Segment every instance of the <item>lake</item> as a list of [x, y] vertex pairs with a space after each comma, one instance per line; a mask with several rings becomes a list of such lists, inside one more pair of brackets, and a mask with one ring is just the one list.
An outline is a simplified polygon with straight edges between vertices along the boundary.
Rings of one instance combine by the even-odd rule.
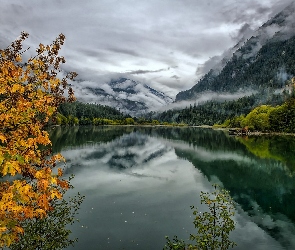
[[61, 152], [67, 161], [65, 176], [74, 174], [75, 178], [71, 182], [76, 189], [69, 191], [70, 196], [78, 192], [86, 196], [79, 213], [80, 222], [71, 226], [72, 236], [80, 239], [72, 249], [162, 249], [165, 244], [165, 235], [171, 238], [175, 235], [185, 240], [189, 238], [189, 233], [195, 233], [191, 204], [204, 209], [200, 202], [200, 191], [213, 191], [212, 184], [216, 183], [229, 190], [237, 205], [235, 214], [236, 228], [230, 238], [239, 245], [234, 249], [295, 249], [295, 138], [290, 136], [238, 137], [231, 137], [225, 132], [211, 129], [166, 127], [108, 127], [57, 127], [50, 131], [54, 152]]

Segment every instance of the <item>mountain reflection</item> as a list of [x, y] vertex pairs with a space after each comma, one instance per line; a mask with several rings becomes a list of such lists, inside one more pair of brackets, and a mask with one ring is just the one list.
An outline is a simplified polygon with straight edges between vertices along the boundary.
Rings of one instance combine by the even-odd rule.
[[293, 239], [295, 234], [295, 202], [293, 198], [295, 194], [294, 159], [294, 153], [290, 145], [295, 145], [295, 140], [291, 137], [284, 138], [280, 137], [240, 138], [229, 137], [226, 133], [209, 129], [189, 128], [169, 128], [161, 127], [157, 128], [145, 127], [76, 127], [72, 128], [56, 128], [51, 134], [54, 142], [55, 150], [62, 150], [62, 154], [68, 159], [68, 173], [78, 173], [86, 167], [91, 169], [106, 168], [112, 171], [119, 171], [139, 178], [150, 177], [164, 179], [168, 176], [155, 174], [157, 167], [152, 168], [154, 172], [134, 171], [142, 168], [146, 168], [152, 164], [156, 164], [173, 152], [180, 159], [188, 161], [200, 171], [206, 179], [213, 183], [218, 183], [230, 191], [234, 199], [239, 205], [237, 209], [238, 213], [246, 213], [252, 221], [278, 242], [286, 249], [295, 248], [295, 243]]
[[[132, 167], [139, 166], [152, 160], [160, 157], [171, 149], [162, 144], [158, 141], [137, 131], [135, 128], [129, 127], [79, 127], [75, 128], [67, 128], [64, 132], [62, 128], [58, 128], [52, 133], [52, 137], [56, 137], [55, 141], [58, 145], [58, 147], [54, 147], [54, 150], [65, 148], [66, 149], [70, 147], [72, 152], [76, 146], [80, 148], [81, 144], [85, 148], [78, 151], [84, 151], [77, 160], [79, 162], [75, 162], [72, 157], [69, 157], [71, 171], [74, 171], [73, 168], [81, 166], [81, 162], [85, 162], [100, 159], [111, 168], [119, 170], [127, 169]], [[71, 139], [59, 139], [62, 132], [63, 136]], [[63, 154], [67, 157], [67, 151]]]

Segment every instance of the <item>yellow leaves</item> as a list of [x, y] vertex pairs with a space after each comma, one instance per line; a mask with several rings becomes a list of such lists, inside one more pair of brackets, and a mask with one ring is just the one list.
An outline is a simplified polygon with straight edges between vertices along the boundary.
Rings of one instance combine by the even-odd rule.
[[1, 166], [5, 158], [3, 155], [3, 154], [0, 153], [0, 166]]
[[51, 184], [56, 185], [57, 185], [57, 178], [56, 177], [52, 177], [51, 180]]
[[49, 184], [48, 180], [44, 179], [40, 180], [38, 182], [38, 188], [42, 190], [47, 190], [49, 185]]
[[64, 161], [65, 163], [65, 159], [60, 153], [55, 155], [52, 157], [53, 162], [54, 161]]
[[[38, 78], [39, 78], [40, 81], [43, 81], [47, 79], [48, 75], [47, 73], [41, 73]], [[47, 82], [43, 82], [43, 87], [46, 89], [44, 90], [48, 90], [48, 86]]]
[[20, 173], [21, 171], [21, 169], [18, 161], [8, 161], [6, 162], [5, 162], [3, 167], [2, 172], [1, 170], [3, 176], [7, 175], [8, 174], [12, 175], [13, 177], [16, 173]]
[[44, 209], [36, 209], [34, 212], [34, 217], [44, 218], [46, 215], [46, 211], [45, 213]]
[[4, 113], [0, 115], [0, 123], [1, 121], [4, 122], [8, 122], [11, 118], [12, 116], [10, 114], [6, 114]]
[[37, 49], [38, 54], [39, 53], [42, 53], [45, 49], [45, 47], [41, 42], [39, 45], [39, 49]]
[[63, 172], [61, 168], [58, 168], [58, 177], [61, 177], [63, 174]]
[[4, 83], [5, 85], [5, 81], [3, 77], [1, 78], [0, 79], [0, 94], [2, 94], [6, 93], [6, 89]]
[[66, 190], [69, 189], [69, 183], [67, 181], [63, 180], [57, 179], [57, 183], [61, 188]]
[[51, 197], [51, 199], [58, 198], [56, 199], [61, 199], [62, 198], [62, 194], [56, 190], [52, 190], [50, 195]]
[[21, 75], [22, 71], [17, 69], [11, 69], [10, 72], [9, 71], [11, 77], [13, 78], [17, 78]]
[[8, 72], [8, 68], [7, 67], [3, 67], [1, 68], [2, 70], [2, 74], [5, 76], [7, 76], [9, 71]]
[[22, 61], [22, 57], [19, 55], [17, 55], [15, 59], [17, 63], [18, 62], [21, 62]]
[[35, 176], [36, 179], [40, 179], [44, 177], [44, 175], [43, 171], [37, 171], [35, 175]]
[[38, 206], [42, 209], [46, 210], [45, 211], [49, 210], [50, 206], [49, 205], [48, 197], [44, 194], [43, 194], [41, 195], [40, 195], [37, 202], [38, 202]]
[[35, 176], [36, 179], [38, 180], [37, 183], [38, 188], [44, 190], [44, 191], [49, 190], [47, 189], [51, 187], [54, 185], [58, 185], [58, 181], [57, 176], [53, 176], [52, 174], [52, 170], [48, 168], [47, 169], [43, 169], [39, 171], [36, 171]]
[[15, 93], [16, 92], [20, 94], [24, 93], [25, 87], [20, 84], [13, 84], [12, 88], [11, 89], [11, 93]]
[[7, 230], [7, 227], [3, 226], [1, 227], [0, 225], [0, 234], [1, 234]]
[[12, 243], [13, 242], [13, 238], [15, 238], [15, 237], [14, 235], [6, 234], [5, 235], [1, 235], [1, 239], [0, 244], [2, 243], [3, 246], [3, 244], [9, 247]]
[[12, 229], [17, 233], [23, 234], [24, 232], [23, 228], [19, 227], [20, 226], [16, 226]]
[[[25, 204], [27, 205], [26, 208], [25, 207], [27, 213], [33, 213], [28, 211], [34, 208], [28, 206], [32, 203], [35, 203], [34, 199], [35, 200], [36, 200], [38, 196], [32, 188], [32, 186], [24, 181], [15, 181], [13, 184], [13, 195], [14, 199], [13, 200], [17, 202], [19, 204]], [[20, 208], [20, 212], [23, 212], [24, 207], [20, 205], [19, 208]]]
[[34, 213], [33, 210], [25, 208], [24, 207], [23, 213], [24, 211], [24, 216], [29, 219], [32, 219], [34, 217]]
[[19, 193], [25, 196], [27, 196], [31, 198], [35, 195], [30, 193], [32, 192], [32, 186], [27, 184], [26, 184], [22, 186], [23, 187], [19, 189]]
[[13, 193], [9, 192], [8, 192], [4, 194], [3, 194], [1, 198], [1, 202], [4, 204], [0, 206], [1, 210], [4, 210], [8, 208], [6, 207], [9, 207], [14, 196]]
[[36, 142], [40, 144], [45, 145], [51, 144], [51, 142], [47, 135], [44, 136], [40, 135], [36, 138]]
[[29, 148], [32, 147], [34, 147], [36, 144], [36, 142], [34, 138], [28, 138], [27, 140], [27, 144]]
[[[62, 82], [57, 76], [59, 69], [59, 65], [66, 60], [57, 54], [64, 40], [64, 36], [60, 36], [51, 46], [40, 44], [37, 50], [37, 55], [24, 62], [22, 56], [21, 43], [27, 36], [24, 32], [21, 37], [5, 50], [0, 50], [0, 173], [7, 178], [7, 182], [0, 181], [0, 246], [8, 246], [23, 232], [21, 226], [17, 223], [28, 218], [44, 217], [49, 209], [52, 199], [60, 199], [64, 190], [69, 188], [69, 182], [60, 179], [63, 171], [59, 170], [56, 176], [52, 171], [58, 161], [65, 160], [60, 154], [51, 157], [47, 148], [51, 144], [48, 134], [43, 128], [55, 113], [59, 104], [65, 101], [63, 94], [67, 86], [66, 79]], [[24, 180], [13, 180], [16, 175]]]
[[57, 78], [51, 78], [50, 81], [50, 87], [53, 89], [57, 87], [60, 83], [60, 80]]
[[6, 136], [4, 136], [0, 131], [0, 140], [2, 143], [6, 142]]
[[22, 157], [24, 157], [24, 161], [28, 163], [30, 163], [34, 162], [36, 164], [40, 164], [41, 160], [38, 156], [36, 151], [34, 150], [27, 150], [25, 155]]

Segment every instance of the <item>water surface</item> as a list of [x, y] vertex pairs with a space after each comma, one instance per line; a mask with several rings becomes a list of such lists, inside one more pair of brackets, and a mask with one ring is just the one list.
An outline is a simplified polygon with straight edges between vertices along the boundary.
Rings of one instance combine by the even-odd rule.
[[295, 249], [295, 204], [294, 200], [295, 190], [295, 141], [293, 137], [258, 137], [234, 138], [221, 131], [215, 131], [210, 129], [188, 128], [114, 127], [77, 127], [65, 128], [59, 127], [50, 132], [55, 152], [61, 152], [67, 160], [66, 175], [75, 174], [75, 178], [71, 183], [76, 187], [71, 193], [79, 192], [86, 196], [79, 215], [80, 222], [72, 226], [73, 236], [80, 239], [73, 249], [162, 249], [165, 243], [165, 235], [178, 235], [179, 238], [188, 239], [190, 233], [194, 233], [193, 216], [189, 205], [194, 205], [204, 209], [200, 204], [199, 195], [201, 191], [212, 191], [212, 183], [217, 183], [229, 190], [237, 205], [235, 218], [236, 228], [231, 237], [238, 245], [235, 249]]

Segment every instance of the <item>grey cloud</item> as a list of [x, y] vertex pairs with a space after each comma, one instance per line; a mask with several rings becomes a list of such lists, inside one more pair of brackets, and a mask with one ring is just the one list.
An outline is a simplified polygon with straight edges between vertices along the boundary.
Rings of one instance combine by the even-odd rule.
[[245, 23], [237, 32], [237, 33], [236, 37], [231, 37], [234, 39], [238, 41], [249, 34], [253, 32], [253, 30], [252, 30], [250, 25], [247, 23]]
[[108, 50], [112, 52], [123, 54], [129, 55], [132, 56], [139, 57], [140, 55], [141, 54], [134, 52], [136, 51], [126, 49], [116, 48], [109, 48]]
[[[193, 81], [187, 79], [200, 77], [214, 62], [216, 55], [222, 55], [224, 51], [235, 45], [238, 38], [245, 34], [245, 23], [250, 24], [248, 28], [255, 30], [272, 15], [280, 10], [291, 1], [265, 0], [258, 1], [254, 0], [243, 1], [239, 0], [212, 0], [208, 1], [192, 0], [163, 0], [137, 1], [127, 0], [123, 1], [91, 0], [82, 3], [78, 0], [27, 1], [17, 0], [3, 0], [1, 4], [0, 27], [0, 47], [6, 46], [18, 36], [23, 29], [31, 34], [26, 44], [34, 49], [40, 42], [48, 44], [60, 33], [64, 33], [67, 39], [62, 52], [68, 62], [65, 68], [72, 68], [82, 77], [91, 71], [91, 79], [98, 75], [113, 75], [125, 72], [129, 75], [138, 76], [142, 80], [174, 93], [179, 90], [191, 87]], [[164, 72], [171, 65], [179, 65], [175, 72]], [[198, 77], [194, 74], [197, 66], [203, 64], [203, 68], [198, 70]], [[155, 75], [162, 78], [154, 80]], [[214, 58], [206, 63], [210, 56]], [[179, 79], [170, 77], [176, 75]]]
[[171, 78], [178, 80], [180, 79], [180, 77], [176, 75], [172, 75], [174, 76], [171, 76]]
[[171, 97], [176, 95], [178, 92], [178, 90], [182, 90], [186, 89], [186, 87], [183, 83], [184, 82], [189, 83], [191, 84], [186, 86], [192, 86], [195, 84], [195, 81], [193, 77], [189, 78], [191, 79], [186, 78], [186, 80], [184, 77], [180, 79], [182, 80], [176, 80], [175, 78], [171, 78], [171, 76], [167, 77], [169, 78], [163, 77], [159, 77], [153, 78], [150, 84], [150, 86], [155, 87], [153, 88], [158, 89]]
[[257, 13], [259, 14], [263, 14], [269, 12], [270, 8], [269, 7], [261, 6], [257, 8]]
[[196, 75], [200, 77], [204, 74], [209, 72], [210, 69], [216, 69], [218, 64], [220, 64], [221, 61], [223, 57], [222, 55], [220, 56], [215, 56], [206, 61], [202, 64], [198, 65], [198, 66], [195, 73], [196, 73]]
[[271, 1], [261, 1], [249, 0], [247, 1], [240, 1], [236, 4], [232, 3], [225, 7], [222, 13], [227, 20], [233, 22], [231, 23], [236, 23], [241, 24], [246, 22], [247, 23], [253, 23], [256, 21], [261, 21], [261, 19], [265, 19], [270, 14], [272, 9], [271, 7], [275, 2], [275, 0]]
[[84, 54], [86, 56], [90, 57], [103, 58], [107, 56], [106, 52], [97, 50], [95, 49], [80, 48], [79, 51], [80, 52]]
[[132, 75], [133, 74], [137, 74], [135, 75], [139, 74], [142, 74], [155, 73], [169, 70], [169, 68], [167, 69], [151, 70], [138, 70], [127, 72], [127, 73]]

